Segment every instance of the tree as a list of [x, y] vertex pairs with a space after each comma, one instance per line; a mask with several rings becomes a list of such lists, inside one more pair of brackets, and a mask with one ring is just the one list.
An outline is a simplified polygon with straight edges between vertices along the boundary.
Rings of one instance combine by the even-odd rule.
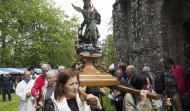
[[112, 36], [111, 34], [107, 36], [106, 39], [103, 40], [101, 44], [102, 48], [102, 56], [100, 60], [102, 64], [103, 62], [108, 68], [114, 61], [114, 45], [113, 34]]
[[74, 44], [72, 40], [77, 38], [77, 30], [79, 26], [78, 19], [77, 17], [72, 17], [71, 19], [62, 11], [58, 8], [55, 8], [55, 3], [51, 0], [1, 0], [0, 3], [0, 53], [1, 51], [0, 62], [1, 62], [0, 67], [27, 67], [33, 65], [36, 67], [40, 67], [44, 63], [49, 63], [53, 68], [57, 68], [60, 65], [64, 65], [68, 67], [75, 61], [74, 52]]

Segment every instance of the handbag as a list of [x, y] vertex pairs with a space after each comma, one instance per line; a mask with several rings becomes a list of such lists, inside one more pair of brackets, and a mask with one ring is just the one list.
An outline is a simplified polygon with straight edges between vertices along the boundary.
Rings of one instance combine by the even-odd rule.
[[163, 93], [165, 89], [164, 84], [164, 75], [163, 73], [161, 77], [156, 77], [155, 80], [155, 92], [159, 94], [162, 94]]

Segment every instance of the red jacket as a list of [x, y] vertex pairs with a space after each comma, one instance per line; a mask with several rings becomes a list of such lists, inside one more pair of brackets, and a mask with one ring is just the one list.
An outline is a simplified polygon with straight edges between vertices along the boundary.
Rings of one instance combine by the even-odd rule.
[[43, 87], [45, 83], [45, 79], [43, 75], [43, 74], [39, 76], [35, 81], [34, 85], [31, 90], [31, 95], [32, 93], [33, 97], [36, 92], [36, 86], [38, 86], [39, 94], [38, 102], [39, 102], [42, 96], [42, 87]]
[[180, 93], [181, 94], [186, 91], [189, 91], [190, 93], [190, 88], [188, 83], [188, 79], [185, 73], [185, 71], [183, 67], [179, 65], [175, 64], [174, 63], [173, 68], [174, 68], [172, 72], [173, 75], [175, 80], [178, 87], [178, 89]]

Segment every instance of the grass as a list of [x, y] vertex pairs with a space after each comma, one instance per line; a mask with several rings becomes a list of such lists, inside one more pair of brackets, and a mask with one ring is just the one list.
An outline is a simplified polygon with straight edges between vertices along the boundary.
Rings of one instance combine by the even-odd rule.
[[108, 97], [110, 90], [109, 88], [105, 87], [104, 86], [104, 90], [106, 91], [106, 96], [102, 97], [103, 101], [103, 106], [105, 110], [106, 111], [116, 111], [115, 106], [111, 106], [111, 99], [108, 98]]
[[[8, 94], [7, 96], [6, 94], [6, 99], [7, 101], [5, 102], [3, 102], [3, 98], [2, 96], [4, 95], [0, 94], [0, 111], [18, 111], [19, 98], [17, 97], [15, 93], [13, 93], [11, 94], [12, 98], [12, 101], [8, 101]], [[104, 86], [104, 90], [106, 91], [106, 96], [102, 97], [103, 101], [103, 105], [105, 109], [105, 111], [116, 111], [114, 106], [111, 106], [111, 99], [108, 98], [108, 95], [110, 91], [109, 88], [105, 87]]]
[[11, 100], [12, 99], [11, 101], [8, 100], [8, 96], [6, 93], [6, 102], [3, 102], [3, 97], [2, 96], [4, 95], [0, 94], [1, 95], [0, 98], [0, 111], [18, 111], [19, 98], [17, 97], [15, 93], [11, 93], [11, 98], [12, 96]]

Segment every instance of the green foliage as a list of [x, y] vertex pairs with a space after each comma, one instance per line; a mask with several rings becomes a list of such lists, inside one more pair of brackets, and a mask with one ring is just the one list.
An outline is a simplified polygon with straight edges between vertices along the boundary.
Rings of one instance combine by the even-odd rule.
[[107, 36], [107, 38], [103, 40], [101, 44], [102, 48], [102, 57], [100, 59], [101, 63], [104, 63], [108, 68], [114, 61], [114, 45], [113, 34], [112, 36], [111, 34]]
[[69, 67], [75, 59], [74, 54], [74, 44], [72, 40], [77, 38], [77, 30], [79, 26], [78, 19], [79, 18], [73, 17], [70, 19], [65, 13], [58, 8], [55, 8], [55, 3], [51, 0], [1, 0], [0, 3], [0, 63], [1, 61], [0, 67], [27, 67], [33, 65], [36, 67], [40, 67], [41, 64], [45, 63], [49, 63], [53, 68], [57, 68], [60, 65], [64, 65], [67, 67]]

